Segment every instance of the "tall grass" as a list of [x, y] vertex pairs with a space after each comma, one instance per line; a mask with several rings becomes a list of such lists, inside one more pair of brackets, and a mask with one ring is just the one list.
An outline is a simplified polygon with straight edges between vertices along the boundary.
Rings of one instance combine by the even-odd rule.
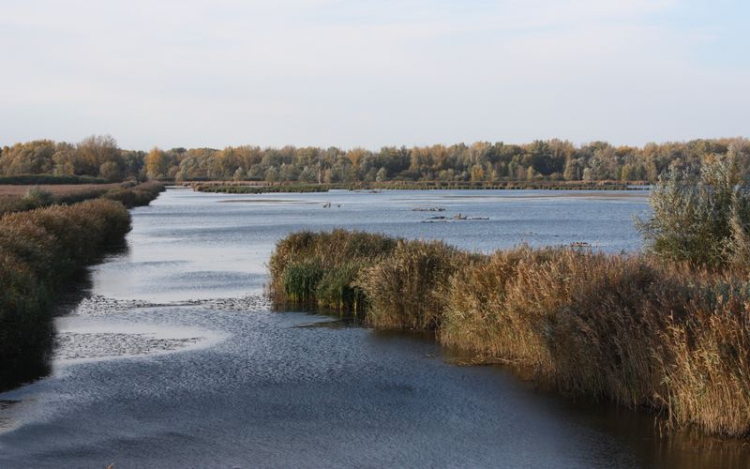
[[434, 330], [438, 328], [446, 305], [445, 294], [450, 276], [460, 267], [469, 261], [469, 255], [438, 241], [425, 242], [421, 241], [399, 241], [393, 253], [373, 266], [363, 270], [357, 278], [357, 283], [365, 293], [371, 306], [366, 317], [367, 323], [374, 327], [388, 329], [425, 330]]
[[144, 183], [139, 184], [131, 183], [123, 183], [118, 187], [112, 188], [111, 186], [91, 187], [79, 190], [72, 190], [57, 194], [51, 193], [36, 186], [31, 186], [23, 197], [0, 197], [0, 216], [9, 213], [14, 213], [27, 211], [54, 205], [73, 204], [87, 200], [102, 198], [113, 200], [120, 202], [128, 208], [147, 205], [166, 189], [160, 182], [154, 181]]
[[394, 250], [399, 240], [380, 235], [342, 230], [333, 230], [332, 232], [314, 233], [308, 231], [292, 234], [278, 243], [269, 264], [272, 279], [270, 287], [271, 298], [278, 304], [295, 303], [310, 306], [318, 305], [348, 312], [364, 311], [365, 306], [364, 297], [360, 287], [356, 282], [357, 276], [362, 269], [375, 264]]
[[[406, 241], [338, 230], [332, 233], [299, 233], [279, 242], [271, 263], [271, 294], [286, 301], [326, 304], [331, 297], [322, 279], [342, 277], [339, 284], [358, 291], [358, 311], [373, 328], [434, 330], [442, 345], [460, 350], [475, 363], [513, 363], [538, 382], [554, 386], [565, 393], [585, 395], [631, 407], [647, 407], [664, 413], [673, 426], [694, 425], [709, 433], [743, 437], [750, 437], [750, 283], [744, 273], [703, 270], [642, 255], [609, 255], [558, 248], [533, 249], [521, 247], [488, 255], [468, 254], [438, 242]], [[353, 255], [349, 242], [370, 236], [376, 239], [360, 256]]]
[[166, 189], [163, 184], [157, 181], [150, 181], [138, 184], [129, 183], [124, 183], [121, 188], [109, 191], [102, 195], [103, 198], [120, 202], [128, 208], [147, 205]]
[[0, 176], [0, 185], [46, 185], [59, 184], [63, 185], [74, 184], [105, 184], [109, 182], [108, 179], [88, 176], [78, 176], [70, 175], [58, 176], [47, 174], [24, 174], [26, 175], [4, 176]]
[[130, 216], [122, 204], [112, 201], [99, 199], [66, 206], [56, 206], [6, 215], [0, 219], [0, 336], [0, 389], [7, 388], [33, 377], [44, 367], [51, 341], [51, 307], [61, 284], [82, 267], [93, 260], [107, 245], [120, 241], [130, 229]]

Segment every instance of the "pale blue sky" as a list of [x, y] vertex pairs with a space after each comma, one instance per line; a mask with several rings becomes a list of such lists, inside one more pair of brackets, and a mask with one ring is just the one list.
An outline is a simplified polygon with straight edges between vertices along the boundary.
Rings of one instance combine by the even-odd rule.
[[579, 143], [596, 140], [639, 145], [647, 142], [725, 136], [750, 136], [749, 2], [737, 0], [295, 0], [251, 1], [229, 0], [104, 1], [0, 0], [0, 145], [44, 137], [75, 142], [91, 134], [112, 134], [124, 148], [148, 149], [153, 146], [306, 145], [379, 148], [384, 145], [416, 145], [484, 140], [523, 143], [539, 138], [563, 138]]

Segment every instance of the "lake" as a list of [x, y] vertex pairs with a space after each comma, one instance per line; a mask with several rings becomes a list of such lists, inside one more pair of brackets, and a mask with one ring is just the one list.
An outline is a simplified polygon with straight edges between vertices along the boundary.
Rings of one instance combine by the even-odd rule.
[[191, 467], [364, 467], [703, 468], [744, 467], [750, 459], [750, 451], [738, 443], [718, 441], [682, 432], [661, 439], [656, 418], [645, 413], [567, 399], [534, 387], [503, 367], [457, 367], [430, 336], [372, 331], [331, 317], [300, 312], [272, 312], [262, 290], [268, 279], [266, 264], [276, 241], [293, 231], [344, 228], [379, 232], [408, 238], [440, 239], [462, 248], [486, 252], [523, 243], [535, 246], [587, 243], [592, 250], [632, 252], [643, 247], [632, 218], [649, 214], [645, 192], [479, 191], [403, 191], [249, 195], [206, 194], [171, 188], [148, 207], [135, 209], [126, 248], [92, 267], [80, 290], [62, 305], [52, 375], [0, 396], [0, 468], [51, 467], [180, 468]]

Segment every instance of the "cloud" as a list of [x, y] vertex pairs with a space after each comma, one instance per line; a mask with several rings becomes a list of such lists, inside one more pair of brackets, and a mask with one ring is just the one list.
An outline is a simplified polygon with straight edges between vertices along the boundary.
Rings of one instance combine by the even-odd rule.
[[165, 1], [63, 2], [33, 0], [0, 5], [0, 49], [7, 51], [0, 86], [0, 141], [5, 143], [37, 137], [77, 140], [91, 133], [112, 133], [123, 145], [137, 148], [255, 143], [263, 145], [306, 144], [347, 146], [447, 142], [481, 139], [519, 141], [548, 137], [570, 138], [577, 141], [605, 139], [628, 143], [742, 133], [740, 109], [750, 104], [747, 91], [748, 67], [743, 60], [716, 63], [713, 42], [728, 34], [718, 24], [684, 20], [701, 16], [690, 4], [675, 0], [464, 0], [393, 0]]

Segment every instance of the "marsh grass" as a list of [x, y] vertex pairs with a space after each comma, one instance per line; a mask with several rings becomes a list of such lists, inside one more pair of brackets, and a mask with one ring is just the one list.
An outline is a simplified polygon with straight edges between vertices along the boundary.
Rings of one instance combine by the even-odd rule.
[[469, 261], [469, 255], [438, 241], [399, 241], [393, 253], [372, 267], [362, 270], [357, 283], [365, 293], [371, 306], [366, 315], [366, 322], [371, 326], [382, 329], [425, 330], [434, 330], [439, 327], [446, 306], [445, 295], [449, 280], [452, 274]]
[[130, 229], [130, 216], [123, 205], [113, 201], [98, 199], [67, 206], [57, 205], [51, 207], [10, 214], [0, 218], [0, 336], [0, 389], [4, 389], [30, 378], [30, 369], [42, 369], [50, 349], [52, 330], [52, 307], [61, 285], [81, 268], [96, 258], [107, 245], [120, 241]]
[[[22, 212], [57, 205], [68, 205], [92, 199], [103, 198], [120, 202], [128, 208], [147, 205], [166, 189], [160, 182], [152, 181], [139, 184], [132, 183], [92, 185], [74, 186], [46, 186], [42, 188], [38, 186], [30, 186], [22, 196], [0, 196], [0, 217], [4, 214]], [[63, 189], [55, 191], [55, 187]]]
[[341, 311], [355, 313], [364, 311], [365, 301], [361, 288], [356, 283], [357, 276], [362, 269], [375, 264], [394, 250], [398, 241], [382, 235], [354, 231], [334, 230], [330, 232], [314, 233], [306, 231], [292, 234], [278, 242], [269, 263], [271, 278], [270, 292], [272, 300], [279, 305], [287, 303], [296, 303], [307, 306], [317, 305]]
[[[668, 262], [649, 255], [610, 255], [559, 248], [534, 249], [524, 246], [487, 255], [468, 254], [439, 242], [408, 241], [339, 230], [329, 233], [296, 233], [279, 242], [271, 261], [271, 293], [275, 298], [321, 305], [339, 304], [342, 310], [354, 310], [374, 329], [434, 330], [441, 344], [461, 352], [467, 363], [512, 363], [531, 379], [570, 394], [611, 401], [627, 407], [645, 407], [666, 415], [669, 427], [694, 426], [708, 433], [745, 438], [750, 436], [750, 284], [744, 271], [701, 270], [687, 263]], [[341, 299], [349, 291], [356, 291], [356, 301]]]

